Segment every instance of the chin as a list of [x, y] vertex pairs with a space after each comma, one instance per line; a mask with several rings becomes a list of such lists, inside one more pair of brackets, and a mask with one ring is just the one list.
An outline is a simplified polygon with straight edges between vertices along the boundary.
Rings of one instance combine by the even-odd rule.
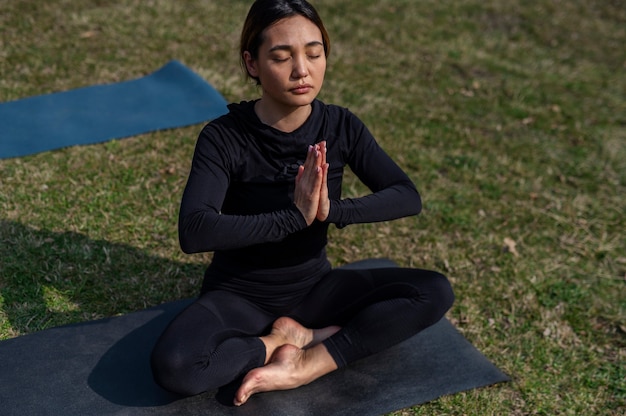
[[287, 101], [292, 105], [297, 106], [306, 106], [311, 104], [315, 99], [317, 95], [318, 94], [304, 94], [295, 97], [291, 97], [291, 99]]

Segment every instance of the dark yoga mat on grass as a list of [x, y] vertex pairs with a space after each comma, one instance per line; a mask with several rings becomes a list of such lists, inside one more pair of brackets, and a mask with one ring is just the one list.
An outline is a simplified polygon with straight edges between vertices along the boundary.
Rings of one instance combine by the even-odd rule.
[[[298, 389], [254, 395], [247, 404], [239, 408], [231, 406], [234, 386], [188, 398], [181, 399], [162, 390], [152, 381], [148, 357], [154, 343], [166, 324], [191, 301], [183, 300], [122, 316], [50, 329], [0, 342], [0, 413], [6, 416], [55, 415], [190, 415], [300, 416], [313, 415], [379, 415], [429, 401], [441, 396], [509, 380], [477, 350], [445, 319], [414, 337], [384, 352], [352, 364]], [[389, 260], [364, 260], [345, 267], [380, 267], [395, 266]]]
[[98, 85], [0, 103], [0, 158], [16, 157], [69, 146], [99, 143], [112, 139], [123, 138], [161, 129], [180, 127], [207, 121], [227, 112], [226, 101], [214, 88], [198, 75], [178, 61], [171, 61], [156, 72], [138, 79], [110, 84]]

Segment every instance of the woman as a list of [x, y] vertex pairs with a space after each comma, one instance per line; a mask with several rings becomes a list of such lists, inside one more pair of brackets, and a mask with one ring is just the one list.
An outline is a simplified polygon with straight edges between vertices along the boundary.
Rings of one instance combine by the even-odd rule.
[[[157, 343], [151, 360], [156, 381], [166, 389], [191, 396], [243, 378], [234, 398], [235, 405], [242, 405], [255, 393], [302, 386], [338, 368], [399, 343], [440, 320], [454, 300], [448, 280], [438, 272], [398, 268], [363, 270], [332, 269], [325, 255], [328, 226], [389, 220], [419, 213], [421, 206], [419, 194], [406, 174], [384, 153], [362, 122], [345, 108], [327, 105], [315, 99], [323, 83], [330, 44], [326, 29], [314, 8], [304, 0], [257, 0], [249, 11], [241, 36], [241, 58], [248, 75], [261, 87], [262, 95], [258, 100], [229, 105], [229, 113], [206, 125], [199, 136], [188, 181], [182, 198], [179, 221], [180, 246], [187, 253], [214, 251], [214, 257], [206, 272], [200, 297], [171, 323]], [[341, 200], [342, 173], [347, 164], [372, 192], [369, 196]]]

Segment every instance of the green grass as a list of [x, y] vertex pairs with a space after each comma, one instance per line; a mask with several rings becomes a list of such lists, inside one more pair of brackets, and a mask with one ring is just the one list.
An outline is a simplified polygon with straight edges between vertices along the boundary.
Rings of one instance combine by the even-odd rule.
[[[385, 149], [408, 171], [423, 195], [425, 210], [418, 218], [332, 231], [329, 255], [336, 265], [368, 257], [388, 256], [402, 265], [438, 269], [450, 276], [458, 298], [448, 317], [476, 347], [513, 378], [513, 382], [445, 397], [395, 415], [622, 414], [626, 411], [626, 58], [626, 10], [619, 1], [423, 0], [321, 0], [314, 2], [326, 21], [333, 43], [323, 100], [349, 107], [366, 122]], [[120, 314], [195, 294], [210, 255], [185, 256], [178, 247], [176, 225], [178, 205], [200, 125], [96, 145], [64, 149], [0, 162], [0, 338], [9, 338], [61, 324]], [[132, 79], [153, 71], [171, 59], [178, 59], [206, 78], [230, 101], [253, 98], [259, 92], [242, 78], [236, 54], [238, 33], [250, 1], [64, 1], [0, 1], [0, 102], [88, 85]], [[365, 192], [351, 175], [345, 185], [346, 196]]]

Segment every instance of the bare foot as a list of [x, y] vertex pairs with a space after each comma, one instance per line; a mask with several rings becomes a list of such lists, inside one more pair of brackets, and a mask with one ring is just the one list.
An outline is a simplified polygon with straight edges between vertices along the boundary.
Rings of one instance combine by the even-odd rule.
[[314, 335], [313, 330], [305, 327], [293, 319], [288, 317], [280, 317], [274, 323], [270, 335], [268, 336], [276, 339], [280, 345], [290, 344], [300, 348], [301, 348], [313, 341]]
[[305, 327], [293, 319], [288, 317], [281, 317], [276, 320], [273, 325], [270, 334], [260, 338], [266, 346], [266, 356], [265, 365], [270, 361], [275, 350], [280, 347], [287, 344], [306, 349], [317, 345], [341, 329], [339, 326], [331, 326], [319, 329], [310, 329]]
[[276, 349], [268, 365], [253, 369], [247, 374], [235, 395], [234, 404], [239, 406], [245, 403], [253, 394], [270, 391], [293, 389], [309, 383], [327, 373], [336, 369], [336, 364], [324, 346], [320, 345], [306, 350], [292, 345], [284, 345]]

